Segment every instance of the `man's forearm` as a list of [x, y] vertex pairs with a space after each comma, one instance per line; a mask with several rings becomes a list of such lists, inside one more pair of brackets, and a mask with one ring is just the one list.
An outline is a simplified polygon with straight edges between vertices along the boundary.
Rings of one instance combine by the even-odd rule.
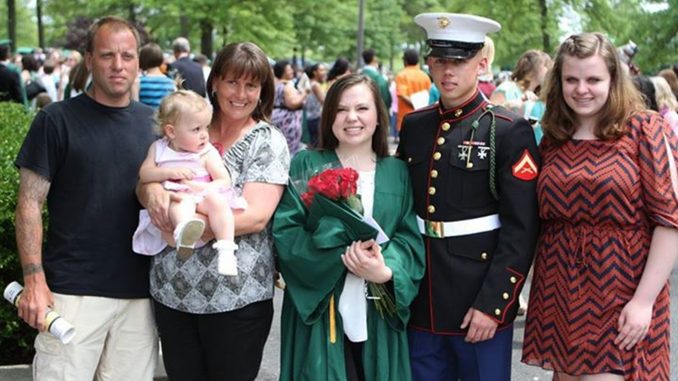
[[17, 246], [23, 271], [24, 282], [45, 281], [42, 265], [42, 251], [43, 231], [42, 210], [50, 185], [46, 179], [26, 169], [21, 169], [20, 182], [15, 219], [15, 227]]
[[34, 280], [36, 274], [43, 274], [42, 261], [42, 248], [43, 228], [41, 212], [38, 206], [29, 206], [20, 202], [17, 207], [16, 214], [16, 235], [17, 245], [23, 272], [24, 282], [28, 283]]

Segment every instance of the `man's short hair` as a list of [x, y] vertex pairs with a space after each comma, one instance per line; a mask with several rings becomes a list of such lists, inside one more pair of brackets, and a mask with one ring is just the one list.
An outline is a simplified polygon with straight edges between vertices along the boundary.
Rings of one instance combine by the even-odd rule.
[[178, 37], [173, 41], [172, 48], [174, 52], [182, 53], [186, 53], [190, 52], [190, 44], [188, 40], [186, 38], [182, 37]]
[[100, 28], [107, 26], [117, 32], [126, 29], [132, 33], [135, 39], [138, 51], [140, 40], [139, 35], [137, 30], [131, 23], [124, 19], [116, 16], [105, 16], [95, 21], [88, 31], [86, 42], [86, 53], [92, 53], [94, 48], [94, 39]]
[[418, 64], [419, 56], [417, 50], [410, 48], [409, 48], [404, 51], [403, 58], [407, 66], [408, 65], [409, 66]]
[[365, 64], [371, 64], [375, 58], [376, 54], [375, 50], [371, 48], [369, 49], [367, 49], [362, 52], [362, 57]]

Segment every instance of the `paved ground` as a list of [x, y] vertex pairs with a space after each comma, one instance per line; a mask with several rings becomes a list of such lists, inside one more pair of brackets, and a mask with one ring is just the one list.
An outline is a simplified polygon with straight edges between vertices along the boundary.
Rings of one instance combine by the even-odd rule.
[[[282, 293], [276, 289], [275, 304], [276, 315], [274, 319], [274, 323], [266, 345], [263, 363], [256, 381], [273, 381], [277, 380], [279, 364], [279, 359], [278, 355], [280, 346], [279, 333], [279, 314], [282, 298]], [[530, 367], [519, 362], [522, 343], [524, 324], [524, 319], [519, 319], [515, 322], [512, 381], [551, 381], [551, 373], [535, 367]], [[671, 277], [672, 289], [671, 297], [672, 331], [671, 348], [678, 348], [678, 267], [673, 272]], [[16, 366], [0, 367], [0, 381], [31, 381], [30, 369], [29, 365], [18, 365]], [[672, 372], [671, 379], [678, 380], [678, 351], [674, 349], [671, 355]], [[156, 381], [166, 380], [163, 367], [158, 367]]]
[[[514, 325], [513, 358], [512, 381], [551, 381], [552, 372], [547, 371], [520, 363], [524, 325], [524, 318], [519, 318]], [[276, 313], [273, 327], [266, 346], [264, 360], [257, 381], [272, 381], [277, 380], [277, 372], [279, 365], [278, 353], [280, 344], [279, 339], [279, 322], [279, 316], [280, 304], [282, 300], [282, 293], [277, 290], [275, 301]], [[672, 289], [671, 290], [671, 313], [672, 317], [671, 348], [678, 348], [678, 266], [673, 271], [671, 278]], [[678, 350], [673, 349], [671, 356], [671, 380], [678, 380]]]

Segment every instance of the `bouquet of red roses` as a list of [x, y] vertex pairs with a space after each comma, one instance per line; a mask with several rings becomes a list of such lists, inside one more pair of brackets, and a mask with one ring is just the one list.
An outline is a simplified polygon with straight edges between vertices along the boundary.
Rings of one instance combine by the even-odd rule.
[[363, 209], [360, 197], [357, 193], [357, 182], [359, 175], [353, 168], [338, 168], [334, 169], [328, 169], [312, 177], [308, 182], [308, 190], [300, 196], [306, 207], [310, 207], [316, 194], [320, 194], [334, 201], [345, 201], [351, 209], [362, 215]]
[[[362, 216], [364, 212], [360, 197], [357, 193], [357, 182], [359, 175], [357, 171], [352, 168], [329, 168], [310, 178], [307, 185], [307, 191], [301, 194], [302, 201], [310, 211], [309, 219], [313, 221], [324, 215], [330, 215], [343, 221], [347, 229], [353, 230], [360, 240], [366, 240], [374, 238], [377, 232], [374, 228], [365, 222]], [[385, 312], [391, 317], [395, 312], [395, 304], [392, 297], [384, 284], [367, 283], [369, 291], [368, 299], [374, 300], [376, 308], [383, 318]], [[328, 239], [326, 245], [335, 240]]]

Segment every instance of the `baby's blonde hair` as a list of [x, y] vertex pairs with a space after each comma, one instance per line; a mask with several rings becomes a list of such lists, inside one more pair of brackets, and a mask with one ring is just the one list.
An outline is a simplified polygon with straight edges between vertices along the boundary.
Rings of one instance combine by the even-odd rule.
[[169, 124], [175, 125], [179, 119], [181, 114], [189, 112], [196, 113], [203, 111], [207, 108], [211, 109], [212, 107], [207, 99], [190, 90], [178, 90], [164, 97], [155, 115], [155, 124], [156, 132], [161, 136], [166, 136], [165, 127]]

